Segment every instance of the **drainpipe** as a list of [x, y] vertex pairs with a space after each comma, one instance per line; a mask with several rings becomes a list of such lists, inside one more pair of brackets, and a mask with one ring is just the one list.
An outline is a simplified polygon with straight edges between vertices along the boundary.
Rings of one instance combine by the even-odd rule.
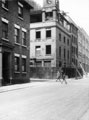
[[2, 86], [2, 78], [3, 80], [2, 73], [2, 49], [0, 47], [0, 86]]

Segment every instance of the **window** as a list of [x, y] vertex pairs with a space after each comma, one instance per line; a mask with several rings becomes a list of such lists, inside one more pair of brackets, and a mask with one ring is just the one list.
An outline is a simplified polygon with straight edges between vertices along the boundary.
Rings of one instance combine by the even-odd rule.
[[44, 67], [51, 67], [51, 61], [44, 61]]
[[68, 61], [69, 59], [69, 49], [67, 55]]
[[32, 60], [30, 60], [30, 67], [34, 67], [34, 61]]
[[67, 39], [67, 45], [69, 45], [69, 39]]
[[22, 45], [26, 46], [26, 32], [22, 31]]
[[40, 46], [36, 46], [35, 49], [35, 54], [37, 57], [41, 55], [41, 47]]
[[19, 1], [18, 3], [18, 16], [22, 18], [23, 18], [23, 6]]
[[42, 67], [42, 61], [36, 61], [36, 67]]
[[15, 72], [19, 72], [19, 68], [20, 62], [19, 63], [20, 59], [18, 56], [15, 56], [14, 61], [15, 59]]
[[26, 72], [26, 58], [22, 58], [22, 72]]
[[61, 47], [59, 47], [59, 56], [61, 59]]
[[8, 0], [2, 0], [2, 7], [8, 9]]
[[51, 20], [53, 17], [53, 12], [47, 12], [46, 15], [46, 20]]
[[7, 23], [2, 21], [2, 38], [7, 39], [8, 39], [8, 24]]
[[51, 53], [51, 45], [46, 45], [46, 55], [50, 55]]
[[59, 41], [61, 41], [61, 33], [59, 33]]
[[15, 43], [19, 43], [19, 29], [17, 28], [15, 28]]
[[64, 42], [65, 44], [65, 39], [66, 39], [64, 35]]
[[41, 34], [40, 31], [36, 31], [36, 39], [40, 39], [41, 38]]
[[46, 38], [51, 37], [51, 30], [46, 30]]
[[66, 51], [64, 47], [64, 60], [66, 57]]

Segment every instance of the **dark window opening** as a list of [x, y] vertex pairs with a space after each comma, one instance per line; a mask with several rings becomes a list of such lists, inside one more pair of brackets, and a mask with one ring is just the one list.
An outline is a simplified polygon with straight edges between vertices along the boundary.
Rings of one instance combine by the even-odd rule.
[[46, 37], [51, 37], [51, 30], [46, 30]]
[[69, 45], [69, 39], [67, 39], [67, 45]]
[[40, 39], [41, 38], [41, 34], [40, 31], [36, 31], [36, 39]]
[[23, 7], [20, 5], [18, 5], [18, 16], [22, 18], [23, 18]]
[[22, 58], [22, 72], [26, 72], [26, 58]]
[[30, 16], [30, 21], [31, 23], [42, 22], [42, 14], [35, 14]]
[[19, 29], [17, 28], [15, 28], [15, 43], [19, 43]]
[[36, 61], [36, 67], [42, 67], [42, 61]]
[[14, 58], [15, 62], [15, 72], [19, 72], [19, 68], [20, 62], [19, 63], [20, 59], [20, 58], [15, 56], [15, 60]]
[[51, 67], [51, 61], [44, 61], [44, 67]]
[[46, 45], [46, 55], [52, 54], [51, 53], [51, 45]]
[[65, 39], [66, 39], [64, 35], [64, 42], [65, 44]]
[[25, 45], [26, 47], [26, 32], [23, 32], [22, 30], [22, 45]]
[[66, 57], [66, 51], [64, 47], [64, 60]]
[[50, 20], [53, 19], [53, 12], [47, 12], [46, 15], [46, 20]]
[[59, 56], [61, 59], [61, 47], [59, 47]]
[[59, 33], [59, 41], [61, 41], [61, 33]]
[[67, 55], [68, 61], [69, 59], [69, 49]]
[[8, 0], [2, 0], [2, 7], [8, 9]]
[[8, 39], [8, 24], [4, 22], [2, 22], [2, 38]]

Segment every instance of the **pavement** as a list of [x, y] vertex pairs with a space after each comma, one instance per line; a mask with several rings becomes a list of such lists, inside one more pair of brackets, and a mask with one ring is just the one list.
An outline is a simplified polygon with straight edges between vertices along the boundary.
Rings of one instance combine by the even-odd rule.
[[[30, 82], [28, 83], [21, 84], [17, 84], [5, 86], [1, 86], [0, 89], [0, 93], [11, 91], [15, 90], [22, 89], [29, 87], [30, 87], [34, 86], [32, 87], [42, 85], [43, 83], [50, 82], [54, 82], [57, 80], [55, 79], [44, 79], [34, 78], [30, 78]], [[67, 79], [68, 83], [74, 83], [76, 81], [74, 77], [74, 79], [70, 78], [72, 79]], [[81, 81], [85, 80], [85, 78], [83, 79], [77, 79], [78, 81], [82, 80]], [[88, 80], [88, 79], [87, 78], [87, 80]]]
[[11, 91], [15, 90], [22, 89], [29, 87], [36, 86], [43, 84], [43, 82], [54, 82], [56, 80], [54, 79], [43, 79], [35, 78], [31, 78], [29, 83], [19, 84], [10, 85], [6, 86], [1, 86], [0, 89], [0, 93], [5, 92]]
[[43, 79], [35, 78], [31, 78], [29, 83], [17, 84], [5, 86], [1, 86], [0, 89], [0, 93], [11, 91], [15, 90], [22, 89], [29, 87], [31, 87], [34, 86], [32, 87], [42, 85], [45, 81], [45, 83], [48, 82], [55, 82], [57, 80], [53, 79]]

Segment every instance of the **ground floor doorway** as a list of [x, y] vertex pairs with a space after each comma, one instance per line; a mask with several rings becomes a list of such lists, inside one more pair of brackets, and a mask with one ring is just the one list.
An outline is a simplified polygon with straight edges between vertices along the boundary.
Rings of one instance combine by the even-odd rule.
[[2, 74], [3, 80], [2, 81], [2, 85], [6, 85], [10, 84], [10, 53], [8, 52], [3, 52], [2, 61]]

